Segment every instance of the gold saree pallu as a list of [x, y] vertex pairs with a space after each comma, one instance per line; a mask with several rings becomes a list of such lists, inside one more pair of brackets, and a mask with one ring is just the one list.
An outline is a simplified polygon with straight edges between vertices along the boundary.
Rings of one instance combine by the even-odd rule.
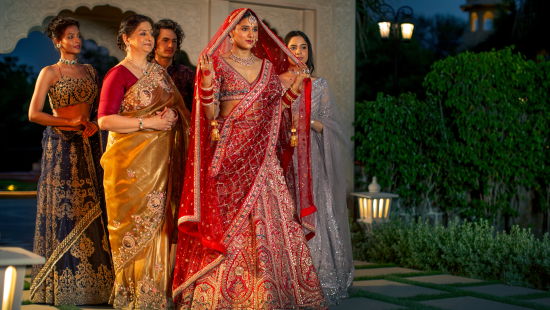
[[188, 124], [188, 113], [178, 92], [164, 70], [159, 65], [151, 65], [152, 71], [137, 81], [128, 91], [123, 101], [121, 115], [132, 117], [149, 117], [168, 106], [178, 112], [177, 126], [169, 131], [140, 131], [126, 134], [110, 132], [106, 151], [100, 161], [105, 171], [104, 182], [107, 207], [109, 236], [112, 250], [115, 273], [115, 283], [111, 300], [115, 308], [163, 309], [172, 307], [170, 287], [173, 266], [170, 251], [174, 226], [174, 210], [179, 201], [179, 190], [183, 173], [183, 156], [186, 143], [185, 131]]

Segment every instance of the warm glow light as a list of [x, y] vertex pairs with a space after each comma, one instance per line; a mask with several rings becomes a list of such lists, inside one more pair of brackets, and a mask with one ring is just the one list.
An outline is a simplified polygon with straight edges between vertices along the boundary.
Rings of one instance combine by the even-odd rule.
[[357, 198], [359, 209], [359, 217], [357, 220], [362, 223], [371, 224], [374, 222], [383, 222], [388, 220], [390, 215], [390, 208], [392, 203], [392, 199], [400, 197], [398, 195], [389, 193], [380, 192], [380, 187], [375, 176], [372, 181], [368, 186], [369, 192], [350, 193]]
[[389, 212], [391, 205], [391, 199], [387, 198], [385, 200], [385, 208], [383, 217], [386, 218], [388, 217]]
[[367, 209], [367, 199], [363, 198], [359, 198], [359, 212], [360, 218], [364, 218], [366, 217]]
[[385, 39], [388, 38], [389, 38], [391, 26], [391, 23], [389, 22], [379, 22], [378, 24], [381, 37]]
[[413, 34], [414, 26], [412, 23], [402, 23], [401, 26], [401, 30], [402, 38], [406, 40], [410, 40], [411, 39]]
[[16, 273], [17, 275], [16, 269], [12, 265], [6, 268], [4, 277], [3, 282], [4, 280], [4, 286], [2, 302], [2, 310], [10, 310], [12, 306], [13, 302], [14, 294], [16, 283]]
[[10, 191], [14, 191], [16, 189], [15, 185], [11, 184], [12, 185], [7, 186], [7, 190]]

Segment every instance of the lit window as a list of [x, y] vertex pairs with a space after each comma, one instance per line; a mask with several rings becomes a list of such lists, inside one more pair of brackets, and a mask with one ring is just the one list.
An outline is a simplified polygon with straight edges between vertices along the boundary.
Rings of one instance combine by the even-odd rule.
[[483, 30], [488, 31], [492, 31], [493, 29], [493, 24], [494, 16], [492, 12], [488, 11], [486, 11], [483, 15]]
[[475, 32], [477, 31], [478, 15], [476, 12], [472, 12], [470, 15], [470, 28], [471, 32]]

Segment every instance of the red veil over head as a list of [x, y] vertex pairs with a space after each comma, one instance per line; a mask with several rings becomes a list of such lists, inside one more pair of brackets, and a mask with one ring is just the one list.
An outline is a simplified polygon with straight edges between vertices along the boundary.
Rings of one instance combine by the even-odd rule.
[[[216, 215], [216, 204], [212, 202], [207, 183], [212, 181], [208, 174], [212, 158], [212, 146], [209, 122], [206, 118], [199, 99], [199, 92], [202, 76], [198, 67], [195, 80], [194, 105], [190, 129], [190, 140], [186, 171], [181, 202], [178, 217], [178, 226], [181, 233], [197, 238], [206, 249], [213, 250], [212, 254], [217, 255], [225, 253], [225, 246], [222, 240], [221, 221], [228, 221]], [[251, 12], [258, 19], [258, 41], [252, 51], [257, 57], [268, 59], [273, 65], [274, 70], [278, 74], [285, 72], [288, 68], [290, 57], [295, 63], [299, 62], [279, 37], [272, 32], [252, 10], [246, 8], [242, 8], [234, 11], [228, 16], [202, 53], [216, 57], [230, 50], [229, 33], [236, 26], [247, 11]], [[312, 237], [314, 233], [314, 219], [312, 215], [316, 209], [313, 203], [311, 188], [311, 176], [309, 162], [310, 139], [309, 134], [309, 121], [311, 86], [311, 82], [308, 78], [305, 82], [300, 110], [297, 127], [298, 133], [298, 145], [296, 149], [298, 157], [298, 178], [296, 182], [296, 193], [299, 217], [308, 238]], [[292, 118], [289, 109], [284, 109], [279, 141], [278, 154], [286, 174], [291, 175], [287, 172], [292, 166], [292, 159], [294, 148], [290, 146], [288, 139]], [[179, 238], [189, 238], [183, 235]]]

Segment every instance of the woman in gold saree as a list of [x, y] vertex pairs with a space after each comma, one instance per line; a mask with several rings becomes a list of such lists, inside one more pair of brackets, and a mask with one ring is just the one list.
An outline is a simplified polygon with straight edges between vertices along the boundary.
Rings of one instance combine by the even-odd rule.
[[119, 47], [128, 52], [126, 58], [108, 72], [105, 78], [100, 101], [99, 120], [100, 128], [110, 130], [107, 148], [101, 160], [104, 171], [104, 185], [107, 204], [108, 228], [115, 272], [115, 282], [111, 298], [114, 307], [126, 309], [164, 309], [173, 307], [170, 288], [173, 266], [170, 252], [174, 227], [174, 212], [179, 201], [183, 171], [189, 113], [185, 108], [181, 96], [166, 71], [161, 66], [147, 62], [146, 58], [153, 48], [152, 21], [147, 16], [133, 15], [122, 21], [119, 32]]

